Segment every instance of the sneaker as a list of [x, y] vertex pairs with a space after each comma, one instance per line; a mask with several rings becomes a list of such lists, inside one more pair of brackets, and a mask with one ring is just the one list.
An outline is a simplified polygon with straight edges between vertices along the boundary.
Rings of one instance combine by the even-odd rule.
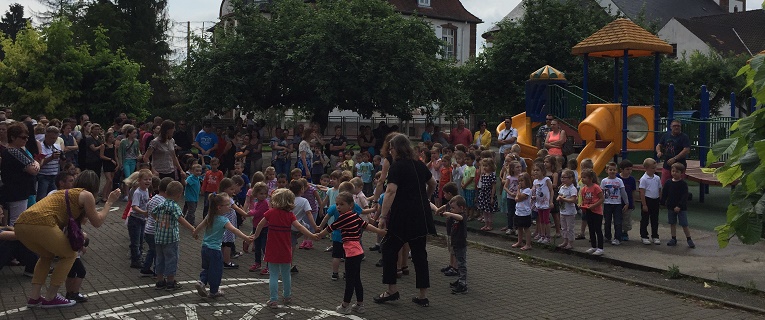
[[290, 271], [292, 273], [297, 273], [299, 272], [296, 266], [293, 266]]
[[332, 251], [333, 247], [331, 246], [327, 246], [329, 247], [325, 248], [324, 252], [328, 252]]
[[455, 280], [457, 281], [452, 282], [449, 284], [450, 288], [454, 288], [458, 286], [459, 286], [459, 280]]
[[311, 241], [307, 241], [305, 246], [304, 249], [309, 250], [313, 249], [313, 242]]
[[86, 297], [78, 292], [73, 292], [71, 293], [67, 293], [65, 298], [69, 300], [75, 301], [78, 303], [83, 303], [88, 301], [87, 297]]
[[596, 248], [591, 248], [585, 251], [585, 252], [589, 254], [595, 253], [594, 252], [598, 249]]
[[602, 249], [599, 249], [595, 250], [592, 254], [592, 255], [599, 256], [603, 255], [604, 254], [604, 250]]
[[259, 263], [254, 263], [249, 269], [250, 272], [256, 272], [261, 269], [261, 264]]
[[292, 298], [290, 297], [284, 297], [283, 299], [283, 303], [284, 305], [288, 305], [292, 303]]
[[369, 246], [369, 250], [372, 251], [379, 251], [381, 249], [379, 245], [379, 244], [374, 245], [376, 246], [370, 247]]
[[651, 244], [651, 240], [647, 238], [642, 238], [641, 240], [644, 245], [649, 245]]
[[173, 282], [167, 282], [165, 288], [166, 291], [174, 291], [182, 288], [182, 285], [180, 284], [176, 281], [171, 281]]
[[305, 249], [307, 244], [307, 240], [305, 240], [302, 242], [301, 243], [298, 248], [301, 249]]
[[533, 238], [533, 240], [537, 241], [538, 240], [542, 237], [541, 236], [540, 234], [536, 234]]
[[68, 307], [72, 306], [76, 304], [76, 301], [70, 300], [69, 300], [65, 298], [59, 294], [57, 294], [55, 298], [51, 300], [48, 300], [42, 299], [41, 306], [41, 308], [45, 309], [54, 308], [59, 308]]
[[463, 294], [467, 293], [467, 286], [462, 284], [459, 285], [452, 289], [452, 294]]
[[577, 236], [576, 234], [575, 240], [582, 240], [586, 239], [584, 235], [582, 234], [578, 234]]
[[365, 309], [364, 305], [360, 305], [357, 303], [358, 304], [354, 304], [351, 309], [353, 310], [351, 311], [361, 314], [365, 313]]
[[611, 245], [618, 246], [622, 243], [617, 239], [613, 239], [611, 242]]
[[693, 241], [694, 240], [688, 239], [687, 242], [689, 248], [694, 248], [696, 247]]
[[548, 244], [550, 242], [550, 238], [546, 237], [542, 237], [539, 242], [539, 243], [544, 244]]
[[380, 258], [376, 264], [375, 262], [375, 266], [378, 267], [382, 267], [383, 265], [383, 260], [381, 259]]
[[629, 241], [629, 236], [626, 234], [625, 233], [622, 237], [621, 241]]
[[331, 278], [332, 281], [336, 281], [339, 280], [339, 276], [338, 273], [332, 273]]
[[243, 252], [239, 251], [241, 252], [237, 252], [233, 254], [231, 258], [234, 259], [238, 258], [243, 255]]
[[336, 311], [341, 314], [350, 314], [352, 310], [352, 307], [349, 305], [344, 307], [342, 304], [337, 307], [336, 306]]
[[677, 240], [675, 239], [671, 239], [667, 242], [667, 246], [676, 246], [677, 244]]
[[161, 290], [165, 289], [166, 285], [167, 284], [165, 280], [161, 280], [161, 281], [156, 282], [155, 286], [155, 290]]
[[268, 301], [266, 304], [269, 308], [274, 309], [280, 308], [277, 301]]
[[150, 277], [154, 276], [154, 272], [153, 271], [149, 269], [150, 270], [141, 270], [140, 273], [140, 277]]
[[658, 245], [662, 244], [661, 243], [660, 239], [658, 238], [653, 238], [653, 244]]
[[34, 276], [34, 272], [24, 271], [23, 274], [25, 276], [31, 278]]
[[444, 273], [452, 269], [453, 268], [449, 265], [445, 266], [445, 267], [440, 269], [441, 272]]
[[36, 299], [29, 298], [27, 302], [27, 307], [30, 308], [40, 307], [43, 301], [43, 297], [39, 297]]
[[515, 234], [515, 230], [511, 229], [509, 229], [505, 231], [505, 234], [508, 235], [513, 235]]
[[457, 270], [451, 269], [449, 271], [445, 272], [444, 273], [445, 276], [458, 276], [459, 274]]
[[201, 297], [208, 297], [208, 293], [206, 289], [204, 284], [200, 281], [197, 281], [195, 284], [195, 288], [197, 292], [197, 294]]
[[229, 262], [228, 264], [224, 264], [223, 268], [226, 269], [238, 269], [239, 267], [239, 265], [232, 263], [234, 262]]
[[268, 268], [263, 268], [260, 273], [260, 275], [269, 275], [269, 271]]
[[219, 289], [219, 291], [214, 293], [211, 293], [207, 296], [210, 298], [217, 298], [225, 296], [225, 292], [224, 294], [223, 290]]

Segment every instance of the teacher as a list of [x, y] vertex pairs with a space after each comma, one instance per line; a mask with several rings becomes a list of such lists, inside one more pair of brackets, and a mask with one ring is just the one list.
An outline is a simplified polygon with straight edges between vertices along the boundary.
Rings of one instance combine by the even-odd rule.
[[380, 219], [382, 228], [387, 227], [388, 232], [381, 242], [383, 262], [383, 283], [388, 285], [388, 290], [373, 299], [378, 303], [400, 299], [400, 295], [396, 286], [397, 276], [397, 263], [399, 249], [406, 243], [410, 244], [412, 260], [416, 274], [416, 286], [419, 290], [419, 295], [412, 298], [412, 302], [422, 306], [428, 306], [427, 290], [430, 285], [426, 246], [427, 234], [435, 230], [427, 216], [432, 214], [430, 208], [429, 197], [435, 190], [436, 182], [427, 168], [421, 161], [416, 160], [416, 155], [408, 138], [402, 134], [397, 134], [390, 141], [389, 152], [393, 159], [387, 177], [387, 187], [383, 201]]
[[[107, 201], [100, 211], [96, 211], [94, 194], [99, 190], [99, 177], [93, 170], [86, 170], [77, 177], [73, 189], [55, 191], [22, 213], [16, 222], [15, 227], [16, 236], [21, 243], [39, 256], [39, 260], [35, 268], [32, 280], [32, 289], [26, 307], [60, 308], [75, 305], [75, 301], [66, 299], [58, 293], [58, 289], [65, 280], [77, 256], [77, 251], [72, 249], [67, 236], [62, 230], [68, 223], [70, 211], [73, 218], [80, 222], [86, 218], [96, 228], [100, 227], [106, 218], [113, 203], [120, 197], [120, 189], [115, 190], [110, 193]], [[60, 257], [54, 270], [45, 296], [41, 296], [41, 289], [47, 278], [54, 257]]]
[[28, 200], [31, 195], [35, 195], [35, 188], [36, 176], [40, 170], [40, 165], [33, 157], [31, 153], [24, 148], [30, 138], [28, 128], [24, 123], [17, 122], [8, 126], [7, 133], [8, 145], [0, 151], [0, 157], [2, 160], [0, 163], [0, 177], [3, 182], [2, 192], [0, 194], [8, 209], [9, 213], [9, 225], [13, 227], [18, 216], [27, 209]]
[[479, 130], [475, 132], [473, 140], [477, 147], [482, 147], [489, 148], [491, 144], [492, 138], [492, 134], [487, 128], [487, 122], [482, 119], [479, 123]]
[[547, 134], [546, 139], [544, 145], [547, 150], [549, 155], [558, 156], [563, 156], [562, 148], [567, 138], [566, 137], [565, 131], [562, 130], [559, 125], [558, 120], [554, 119], [550, 121], [549, 131]]
[[[179, 163], [175, 150], [175, 141], [173, 137], [175, 130], [175, 123], [170, 120], [164, 120], [160, 126], [158, 136], [151, 140], [143, 157], [145, 163], [151, 161], [152, 170], [158, 173], [160, 178], [170, 177], [175, 180], [180, 181], [185, 181], [186, 175]], [[180, 171], [180, 180], [179, 180], [177, 174]]]

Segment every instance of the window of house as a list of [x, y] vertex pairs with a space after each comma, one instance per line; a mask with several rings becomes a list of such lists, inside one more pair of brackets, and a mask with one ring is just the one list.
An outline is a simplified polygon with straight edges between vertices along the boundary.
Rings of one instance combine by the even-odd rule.
[[677, 51], [678, 47], [677, 43], [672, 43], [674, 44], [669, 44], [672, 46], [673, 50], [673, 52], [667, 56], [670, 58], [675, 59], [677, 58]]
[[418, 0], [418, 6], [423, 7], [430, 7], [430, 0]]
[[442, 29], [442, 38], [444, 49], [444, 59], [455, 59], [456, 47], [456, 38], [455, 40], [456, 32], [456, 28], [452, 28], [445, 26]]

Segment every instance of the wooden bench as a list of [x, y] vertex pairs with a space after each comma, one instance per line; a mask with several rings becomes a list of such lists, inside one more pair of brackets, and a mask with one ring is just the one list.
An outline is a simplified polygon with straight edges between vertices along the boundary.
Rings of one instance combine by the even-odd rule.
[[[687, 166], [685, 174], [687, 180], [693, 181], [699, 183], [699, 202], [704, 203], [704, 197], [708, 192], [708, 186], [722, 186], [722, 184], [713, 173], [705, 173], [700, 166], [700, 161], [696, 160], [686, 160]], [[645, 168], [640, 164], [633, 165], [633, 170], [645, 171]], [[714, 168], [720, 168], [724, 163], [720, 162], [716, 162], [709, 167]], [[734, 181], [730, 186], [733, 187], [738, 184], [739, 181]], [[661, 170], [657, 169], [657, 174], [661, 175]]]

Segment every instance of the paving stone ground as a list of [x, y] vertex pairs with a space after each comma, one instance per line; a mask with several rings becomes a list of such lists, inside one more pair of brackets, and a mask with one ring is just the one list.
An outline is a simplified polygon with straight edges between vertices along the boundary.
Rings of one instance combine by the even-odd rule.
[[[430, 307], [422, 308], [409, 301], [415, 293], [414, 272], [400, 280], [401, 300], [383, 305], [373, 304], [372, 297], [384, 290], [381, 280], [381, 269], [373, 266], [380, 254], [368, 252], [366, 261], [361, 264], [366, 301], [366, 314], [339, 315], [333, 311], [343, 297], [344, 281], [330, 281], [330, 255], [321, 249], [330, 243], [326, 240], [315, 243], [315, 250], [298, 250], [294, 260], [301, 272], [293, 275], [294, 302], [289, 308], [271, 309], [262, 306], [268, 298], [268, 278], [246, 270], [254, 259], [251, 254], [235, 259], [241, 269], [224, 271], [223, 286], [226, 296], [217, 300], [203, 299], [191, 290], [200, 270], [200, 241], [193, 239], [187, 231], [182, 230], [178, 280], [184, 282], [184, 288], [176, 292], [154, 291], [152, 278], [139, 278], [137, 269], [129, 269], [128, 235], [124, 222], [119, 216], [121, 208], [114, 212], [100, 229], [85, 227], [92, 239], [89, 251], [83, 258], [88, 272], [82, 290], [91, 301], [68, 308], [52, 310], [24, 308], [30, 280], [22, 275], [23, 267], [7, 267], [0, 271], [0, 319], [92, 319], [96, 318], [139, 319], [332, 319], [340, 318], [363, 319], [417, 318], [426, 319], [503, 319], [522, 317], [536, 319], [610, 319], [615, 318], [638, 319], [747, 319], [762, 316], [704, 302], [576, 272], [528, 264], [515, 257], [491, 253], [470, 248], [468, 253], [469, 293], [462, 295], [451, 295], [448, 283], [454, 279], [442, 275], [437, 271], [447, 263], [447, 252], [442, 246], [428, 245], [431, 274]], [[364, 241], [365, 248], [373, 243], [372, 234], [366, 233]], [[252, 226], [245, 222], [244, 231], [249, 232]]]

